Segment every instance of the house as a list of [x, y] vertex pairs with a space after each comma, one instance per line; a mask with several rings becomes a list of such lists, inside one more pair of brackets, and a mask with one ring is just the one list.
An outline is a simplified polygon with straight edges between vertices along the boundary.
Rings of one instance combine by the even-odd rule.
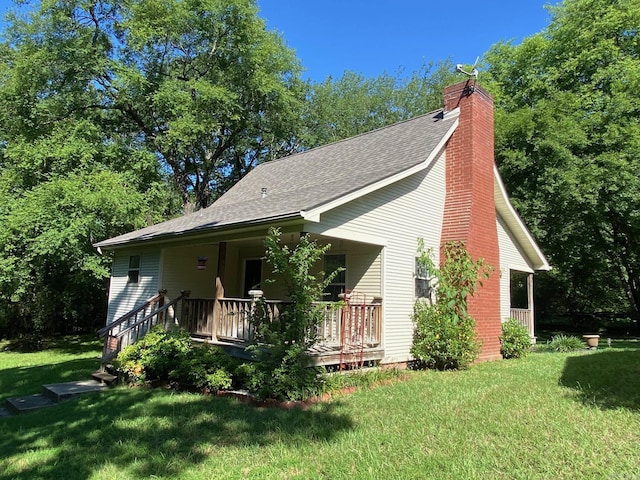
[[[107, 325], [101, 333], [106, 336], [105, 355], [113, 354], [154, 321], [170, 319], [188, 328], [194, 337], [210, 342], [241, 348], [251, 337], [250, 313], [252, 306], [250, 292], [260, 289], [274, 315], [284, 294], [277, 284], [268, 285], [263, 240], [270, 226], [279, 226], [285, 243], [296, 243], [302, 233], [332, 246], [320, 268], [343, 266], [346, 270], [330, 286], [328, 293], [335, 300], [340, 292], [354, 292], [345, 314], [328, 308], [324, 325], [318, 326], [321, 339], [315, 355], [318, 364], [338, 363], [345, 352], [358, 352], [360, 358], [395, 364], [409, 360], [413, 331], [411, 312], [417, 295], [424, 295], [422, 275], [416, 266], [417, 240], [420, 236], [436, 253], [446, 241], [463, 240], [474, 259], [481, 257], [495, 269], [468, 304], [482, 342], [481, 360], [499, 359], [501, 322], [514, 316], [533, 333], [533, 272], [551, 267], [511, 205], [494, 162], [493, 97], [470, 80], [446, 88], [443, 109], [332, 144], [259, 165], [208, 208], [95, 244], [98, 249], [113, 251], [113, 268], [110, 287]], [[518, 305], [512, 304], [511, 290], [515, 283], [524, 285]]]

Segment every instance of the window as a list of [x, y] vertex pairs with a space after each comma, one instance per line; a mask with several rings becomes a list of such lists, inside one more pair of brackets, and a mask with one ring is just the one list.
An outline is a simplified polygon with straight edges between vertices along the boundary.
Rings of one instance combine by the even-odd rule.
[[129, 257], [128, 281], [130, 283], [136, 284], [139, 282], [140, 268], [140, 255], [133, 255]]
[[415, 298], [430, 298], [431, 292], [431, 288], [429, 272], [425, 266], [421, 264], [418, 257], [415, 258]]
[[324, 255], [324, 273], [326, 277], [340, 268], [341, 270], [332, 280], [330, 284], [325, 288], [324, 293], [323, 301], [336, 301], [340, 300], [339, 295], [345, 292], [346, 288], [346, 255], [342, 254]]

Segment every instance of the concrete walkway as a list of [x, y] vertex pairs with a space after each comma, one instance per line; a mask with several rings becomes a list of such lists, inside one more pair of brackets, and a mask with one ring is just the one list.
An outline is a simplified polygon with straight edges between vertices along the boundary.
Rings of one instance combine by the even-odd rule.
[[48, 407], [83, 394], [100, 391], [108, 389], [110, 384], [116, 380], [115, 376], [96, 371], [93, 375], [93, 380], [75, 381], [56, 384], [42, 385], [42, 394], [37, 394], [10, 398], [6, 400], [4, 408], [0, 407], [0, 418], [18, 414], [26, 413]]

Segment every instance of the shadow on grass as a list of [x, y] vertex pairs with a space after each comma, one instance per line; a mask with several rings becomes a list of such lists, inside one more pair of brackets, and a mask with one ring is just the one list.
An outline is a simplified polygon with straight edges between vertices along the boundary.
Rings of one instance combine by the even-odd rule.
[[95, 336], [97, 335], [73, 335], [58, 337], [54, 337], [35, 340], [29, 337], [14, 339], [3, 341], [0, 345], [0, 351], [31, 353], [41, 351], [53, 350], [61, 353], [72, 354], [82, 354], [94, 351], [99, 351], [103, 343]]
[[607, 349], [583, 355], [567, 357], [560, 380], [561, 385], [574, 389], [578, 392], [580, 400], [587, 405], [592, 405], [604, 409], [610, 409], [622, 407], [634, 410], [640, 410], [640, 349], [623, 350], [615, 349]]
[[[337, 433], [353, 428], [353, 423], [349, 416], [335, 412], [339, 404], [335, 402], [315, 405], [308, 410], [294, 409], [256, 408], [226, 397], [210, 397], [121, 387], [113, 390], [56, 406], [41, 412], [5, 419], [5, 426], [0, 420], [0, 479], [64, 478], [68, 480], [89, 478], [102, 468], [112, 468], [128, 478], [173, 478], [207, 460], [217, 462], [220, 468], [246, 460], [243, 456], [254, 447], [266, 447], [281, 444], [288, 447], [331, 440]], [[21, 465], [21, 470], [4, 472], [9, 465]], [[25, 460], [25, 452], [29, 452], [29, 459]]]
[[47, 384], [89, 379], [92, 372], [99, 368], [100, 362], [97, 358], [80, 358], [80, 359], [51, 364], [0, 369], [0, 404], [7, 398], [18, 396], [40, 393], [42, 385]]

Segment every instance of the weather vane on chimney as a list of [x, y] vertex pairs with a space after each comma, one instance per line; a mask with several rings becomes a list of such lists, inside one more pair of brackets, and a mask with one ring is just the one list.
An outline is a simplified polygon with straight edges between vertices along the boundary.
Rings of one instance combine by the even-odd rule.
[[475, 61], [472, 67], [470, 72], [463, 69], [463, 64], [456, 64], [456, 72], [464, 73], [467, 77], [475, 79], [472, 85], [468, 87], [471, 94], [475, 89], [475, 85], [477, 81], [479, 72], [478, 71], [477, 66], [479, 59], [479, 55]]

